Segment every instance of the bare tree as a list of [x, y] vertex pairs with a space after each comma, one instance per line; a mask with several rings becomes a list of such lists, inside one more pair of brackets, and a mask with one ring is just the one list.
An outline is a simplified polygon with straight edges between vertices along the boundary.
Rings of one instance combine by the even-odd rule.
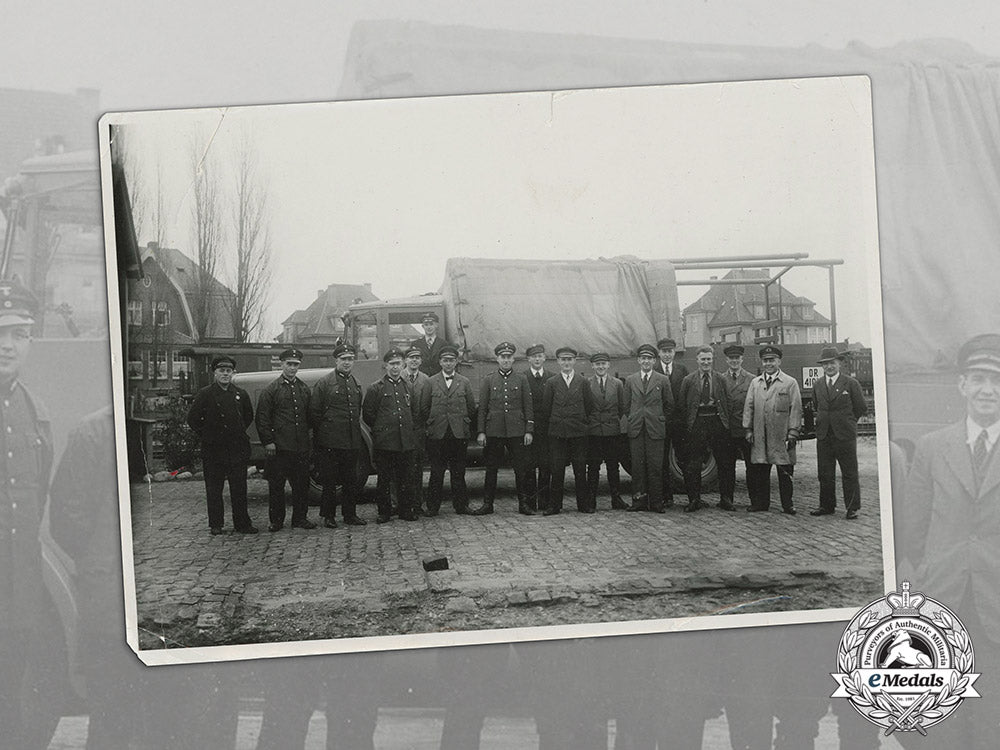
[[148, 200], [146, 189], [146, 183], [143, 177], [133, 126], [123, 125], [115, 125], [113, 133], [112, 146], [115, 158], [122, 166], [129, 193], [129, 199], [132, 211], [132, 219], [137, 240], [141, 243], [143, 238]]
[[236, 146], [234, 157], [234, 203], [232, 207], [232, 218], [235, 235], [235, 273], [231, 285], [233, 296], [226, 298], [235, 341], [245, 343], [262, 327], [271, 276], [271, 248], [269, 230], [269, 204], [267, 190], [261, 175], [253, 141], [249, 133], [244, 132]]
[[224, 239], [223, 208], [218, 176], [213, 169], [215, 159], [210, 157], [211, 141], [201, 136], [194, 136], [189, 143], [189, 157], [192, 174], [193, 202], [192, 211], [196, 272], [190, 283], [191, 294], [189, 298], [191, 312], [198, 340], [204, 340], [209, 330], [214, 302], [218, 302], [219, 292], [215, 275]]

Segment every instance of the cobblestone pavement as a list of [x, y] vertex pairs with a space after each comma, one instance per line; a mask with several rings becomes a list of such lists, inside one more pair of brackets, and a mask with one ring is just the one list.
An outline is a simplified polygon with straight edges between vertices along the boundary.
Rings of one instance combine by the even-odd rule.
[[[802, 446], [795, 475], [796, 517], [781, 514], [774, 480], [771, 513], [742, 513], [747, 502], [742, 470], [738, 468], [737, 513], [716, 509], [717, 493], [702, 496], [710, 506], [697, 513], [683, 513], [684, 497], [664, 514], [611, 511], [607, 495], [601, 497], [596, 515], [575, 512], [570, 485], [563, 514], [552, 517], [518, 515], [509, 471], [501, 473], [501, 486], [494, 516], [454, 516], [447, 501], [438, 517], [376, 525], [374, 504], [361, 505], [360, 515], [370, 523], [363, 527], [267, 530], [267, 487], [263, 478], [250, 479], [250, 512], [261, 532], [257, 537], [230, 533], [212, 537], [208, 532], [202, 482], [182, 481], [133, 486], [131, 501], [136, 590], [140, 625], [149, 628], [188, 619], [207, 629], [244, 607], [263, 609], [316, 601], [378, 614], [402, 599], [428, 594], [445, 596], [446, 611], [460, 612], [486, 604], [505, 607], [584, 598], [728, 588], [758, 589], [817, 578], [858, 577], [881, 582], [883, 571], [874, 438], [863, 438], [859, 445], [863, 506], [859, 520], [847, 522], [841, 507], [835, 516], [812, 517], [807, 513], [819, 504], [814, 442]], [[434, 555], [447, 555], [450, 569], [426, 573], [420, 561]], [[481, 495], [482, 472], [470, 470], [469, 481], [474, 506]], [[831, 601], [829, 607], [860, 606], [868, 601]]]

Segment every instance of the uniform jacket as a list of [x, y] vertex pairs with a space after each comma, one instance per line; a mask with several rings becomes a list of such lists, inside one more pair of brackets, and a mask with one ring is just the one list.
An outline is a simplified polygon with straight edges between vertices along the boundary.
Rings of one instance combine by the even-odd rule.
[[528, 381], [524, 373], [511, 371], [506, 378], [497, 370], [484, 375], [480, 385], [478, 419], [478, 433], [485, 433], [487, 437], [518, 437], [534, 431], [534, 408]]
[[742, 423], [743, 412], [751, 381], [757, 376], [741, 367], [734, 381], [729, 368], [721, 374], [726, 386], [731, 408], [730, 417], [730, 434], [734, 437], [742, 438], [745, 432]]
[[261, 444], [266, 445], [274, 443], [277, 449], [283, 451], [306, 452], [310, 451], [309, 412], [310, 392], [308, 386], [297, 377], [292, 381], [287, 381], [284, 376], [280, 376], [264, 388], [258, 399], [255, 421]]
[[450, 388], [446, 386], [444, 374], [439, 373], [429, 378], [420, 395], [420, 421], [424, 423], [426, 428], [426, 436], [430, 439], [440, 440], [446, 437], [448, 426], [455, 438], [467, 439], [471, 437], [471, 429], [476, 417], [476, 406], [472, 383], [468, 378], [456, 372]]
[[907, 480], [904, 503], [896, 514], [898, 543], [916, 567], [915, 580], [921, 581], [922, 589], [962, 610], [964, 604], [972, 604], [990, 640], [1000, 644], [1000, 599], [997, 595], [996, 583], [1000, 570], [1000, 458], [995, 444], [981, 483], [976, 481], [968, 439], [965, 419], [961, 422], [927, 434], [919, 441]]
[[822, 439], [832, 433], [833, 437], [840, 439], [857, 438], [857, 421], [867, 413], [867, 407], [861, 387], [857, 380], [841, 372], [834, 385], [832, 394], [828, 387], [825, 375], [814, 382], [813, 389], [814, 402], [816, 410], [816, 437]]
[[53, 446], [50, 420], [44, 408], [21, 383], [15, 380], [4, 393], [0, 415], [0, 464], [3, 481], [0, 487], [0, 610], [0, 628], [34, 628], [41, 614], [41, 594], [44, 589], [39, 533], [53, 458]]
[[415, 450], [416, 445], [415, 424], [418, 418], [419, 407], [414, 398], [409, 384], [402, 377], [394, 383], [387, 375], [368, 387], [362, 406], [362, 417], [371, 430], [373, 445], [376, 450], [402, 452]]
[[425, 337], [423, 336], [413, 339], [409, 345], [417, 348], [421, 351], [422, 361], [419, 370], [429, 376], [433, 375], [440, 371], [439, 357], [441, 350], [448, 342], [439, 335], [435, 337], [432, 347], [428, 347]]
[[802, 401], [797, 381], [780, 370], [770, 388], [765, 388], [765, 375], [756, 376], [751, 382], [743, 414], [743, 428], [753, 430], [753, 439], [751, 445], [751, 463], [793, 465], [796, 460], [795, 449], [787, 450], [785, 439], [789, 436], [797, 437], [802, 423]]
[[[672, 392], [674, 407], [674, 412], [668, 416], [668, 421], [684, 422], [684, 416], [681, 406], [680, 391], [683, 380], [689, 373], [688, 368], [681, 362], [675, 359], [672, 364], [672, 369], [669, 378]], [[661, 360], [657, 360], [653, 368], [654, 371], [666, 376], [666, 366]]]
[[523, 372], [529, 384], [532, 400], [535, 419], [534, 430], [533, 434], [537, 437], [544, 437], [547, 433], [548, 426], [545, 417], [542, 413], [542, 409], [544, 389], [544, 384], [554, 373], [543, 370], [542, 376], [540, 380], [534, 377], [529, 369]]
[[[425, 372], [418, 370], [412, 381], [409, 371], [405, 369], [401, 377], [410, 385], [413, 398], [419, 408], [422, 394], [426, 387], [430, 377]], [[422, 417], [415, 422], [415, 428], [418, 438], [422, 440], [424, 436], [424, 425]]]
[[593, 410], [593, 399], [589, 382], [576, 372], [568, 387], [562, 375], [558, 374], [546, 381], [543, 393], [543, 412], [548, 423], [548, 436], [562, 438], [583, 437], [588, 434], [591, 414]]
[[594, 375], [590, 380], [590, 390], [592, 395], [593, 409], [591, 413], [588, 434], [595, 436], [610, 436], [623, 434], [623, 417], [626, 413], [626, 405], [625, 386], [621, 380], [609, 374], [605, 379], [605, 391], [602, 395], [598, 377]]
[[362, 402], [362, 389], [353, 375], [342, 376], [335, 370], [325, 376], [314, 385], [310, 398], [309, 415], [316, 446], [320, 448], [344, 450], [360, 449], [364, 446], [360, 423]]
[[654, 369], [650, 374], [649, 382], [644, 389], [640, 371], [629, 375], [625, 381], [625, 392], [628, 434], [630, 438], [638, 438], [644, 430], [648, 437], [654, 439], [665, 439], [667, 432], [667, 422], [674, 409], [673, 395], [669, 379]]
[[253, 423], [254, 413], [250, 398], [246, 391], [232, 384], [226, 390], [214, 383], [198, 391], [188, 412], [188, 424], [201, 440], [203, 457], [218, 457], [233, 460], [248, 460], [250, 456], [250, 445], [246, 430]]
[[[690, 428], [695, 423], [701, 398], [702, 375], [699, 369], [685, 376], [680, 389], [681, 412], [684, 416], [686, 425]], [[714, 370], [710, 373], [712, 398], [718, 411], [718, 417], [723, 426], [728, 430], [731, 424], [731, 417], [733, 410], [723, 377]]]

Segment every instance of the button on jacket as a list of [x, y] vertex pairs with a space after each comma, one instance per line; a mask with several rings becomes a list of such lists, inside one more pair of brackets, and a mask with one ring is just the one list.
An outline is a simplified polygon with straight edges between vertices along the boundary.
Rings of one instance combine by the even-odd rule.
[[372, 433], [373, 446], [377, 450], [401, 452], [414, 450], [416, 446], [415, 431], [419, 408], [412, 394], [410, 386], [401, 378], [394, 382], [387, 375], [377, 381], [367, 390], [362, 407], [362, 416]]
[[188, 424], [201, 440], [203, 448], [208, 458], [223, 459], [233, 461], [250, 459], [250, 445], [246, 430], [253, 422], [254, 413], [250, 398], [246, 391], [234, 385], [225, 390], [215, 382], [196, 393], [188, 414]]
[[602, 394], [598, 376], [594, 375], [590, 382], [590, 389], [593, 403], [593, 407], [591, 412], [588, 433], [592, 436], [612, 436], [622, 434], [622, 418], [626, 412], [626, 405], [625, 386], [618, 378], [610, 375], [606, 376], [604, 390]]
[[727, 369], [722, 375], [731, 406], [730, 417], [730, 434], [734, 437], [743, 438], [745, 432], [742, 425], [743, 412], [750, 384], [756, 376], [741, 367], [734, 380], [731, 370]]
[[651, 371], [647, 385], [643, 384], [642, 373], [636, 372], [626, 377], [625, 388], [628, 436], [637, 439], [644, 431], [648, 438], [664, 440], [667, 433], [667, 423], [674, 410], [673, 397], [669, 379], [659, 372]]
[[274, 443], [278, 451], [309, 452], [310, 446], [308, 413], [310, 398], [309, 387], [297, 377], [290, 381], [283, 376], [279, 376], [262, 391], [258, 400], [256, 423], [259, 438], [262, 445]]
[[441, 440], [445, 438], [450, 427], [453, 437], [465, 439], [471, 438], [470, 431], [476, 415], [476, 404], [471, 381], [466, 377], [456, 372], [449, 388], [446, 384], [444, 373], [439, 373], [429, 378], [420, 394], [420, 414], [419, 421], [425, 424], [427, 438], [434, 440]]
[[309, 408], [310, 422], [314, 432], [314, 441], [318, 448], [345, 450], [359, 449], [364, 446], [360, 424], [362, 405], [362, 391], [358, 382], [352, 374], [344, 375], [334, 370], [318, 381], [314, 386], [310, 397]]
[[484, 433], [489, 437], [517, 437], [534, 432], [534, 409], [529, 385], [524, 373], [511, 371], [505, 376], [498, 370], [489, 373], [482, 379], [479, 397], [478, 432]]
[[867, 407], [861, 387], [856, 379], [841, 372], [831, 390], [827, 384], [826, 376], [816, 380], [813, 387], [813, 392], [816, 411], [816, 436], [820, 439], [825, 439], [829, 433], [835, 438], [843, 440], [857, 437], [857, 421], [867, 413]]
[[529, 368], [524, 374], [528, 382], [531, 393], [534, 417], [534, 429], [533, 434], [537, 437], [544, 437], [547, 433], [547, 423], [542, 412], [542, 402], [545, 382], [554, 374], [543, 370], [540, 378], [535, 376]]
[[[696, 420], [701, 402], [703, 375], [699, 369], [685, 376], [680, 391], [680, 407], [684, 416], [687, 427], [691, 428]], [[713, 370], [710, 375], [712, 405], [716, 407], [719, 419], [726, 430], [731, 429], [732, 415], [732, 407], [723, 376]], [[742, 409], [739, 417], [742, 422]]]
[[546, 382], [543, 394], [543, 413], [548, 422], [548, 437], [562, 438], [587, 436], [593, 404], [593, 400], [589, 383], [580, 374], [575, 374], [568, 387], [563, 376], [559, 374]]

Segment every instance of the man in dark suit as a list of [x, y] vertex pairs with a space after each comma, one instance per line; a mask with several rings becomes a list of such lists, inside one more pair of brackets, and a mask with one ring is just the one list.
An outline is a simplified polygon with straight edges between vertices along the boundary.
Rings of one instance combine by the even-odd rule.
[[456, 372], [458, 353], [457, 347], [446, 345], [442, 347], [440, 359], [441, 372], [429, 378], [420, 394], [420, 422], [426, 426], [427, 448], [431, 466], [427, 497], [427, 516], [436, 516], [440, 509], [445, 469], [449, 470], [453, 508], [457, 514], [468, 514], [468, 497], [465, 478], [467, 443], [471, 435], [471, 427], [476, 416], [476, 404], [470, 379]]
[[664, 457], [662, 462], [664, 477], [663, 482], [666, 507], [673, 505], [673, 493], [669, 459], [672, 448], [683, 473], [686, 469], [687, 461], [687, 434], [685, 418], [681, 410], [680, 395], [681, 384], [689, 372], [684, 364], [676, 360], [676, 341], [672, 338], [663, 338], [658, 341], [657, 346], [659, 359], [656, 364], [656, 371], [668, 378], [671, 386], [674, 410], [667, 418], [668, 427], [664, 444]]
[[588, 489], [592, 504], [596, 507], [600, 470], [602, 461], [606, 466], [612, 509], [623, 510], [630, 506], [621, 499], [619, 465], [623, 438], [622, 425], [625, 409], [625, 388], [621, 380], [608, 374], [610, 366], [610, 356], [606, 353], [594, 353], [590, 359], [594, 372], [590, 382], [594, 405], [590, 418], [588, 437], [588, 456], [587, 473]]
[[661, 513], [665, 511], [663, 494], [664, 474], [663, 460], [665, 453], [664, 446], [668, 430], [668, 418], [675, 410], [669, 378], [654, 369], [658, 349], [648, 344], [639, 347], [637, 354], [639, 372], [629, 375], [625, 381], [625, 409], [630, 445], [633, 487], [633, 498], [630, 510], [637, 511], [648, 510]]
[[[738, 458], [743, 460], [746, 474], [749, 466], [749, 448], [742, 425], [742, 416], [750, 384], [755, 375], [743, 368], [744, 347], [736, 344], [725, 347], [724, 352], [728, 366], [723, 376], [731, 408], [729, 432], [730, 438], [730, 449], [726, 457], [726, 462], [718, 466], [720, 486], [724, 483], [735, 488], [736, 462]], [[748, 492], [751, 483], [747, 480]]]
[[362, 389], [352, 372], [355, 360], [355, 347], [342, 343], [333, 350], [335, 368], [316, 383], [311, 394], [309, 412], [323, 488], [320, 514], [325, 517], [324, 525], [328, 528], [338, 528], [335, 518], [336, 506], [336, 489], [338, 484], [343, 487], [342, 516], [346, 525], [366, 525], [365, 521], [357, 516], [356, 509], [363, 483], [358, 475], [358, 468], [362, 450], [366, 450], [361, 428]]
[[424, 330], [424, 336], [412, 340], [409, 345], [416, 348], [420, 351], [422, 359], [419, 369], [428, 376], [433, 375], [440, 371], [439, 361], [441, 348], [449, 343], [438, 336], [439, 316], [433, 312], [427, 312], [422, 319], [422, 326]]
[[478, 444], [484, 448], [484, 462], [486, 466], [484, 481], [484, 501], [481, 507], [471, 512], [472, 516], [493, 514], [499, 466], [505, 451], [510, 455], [513, 465], [519, 512], [525, 515], [535, 515], [526, 498], [524, 476], [527, 465], [527, 448], [532, 444], [534, 425], [534, 409], [526, 376], [513, 370], [515, 347], [511, 342], [503, 342], [494, 347], [499, 369], [482, 377], [478, 406]]
[[[701, 478], [702, 456], [710, 449], [719, 467], [730, 462], [730, 449], [729, 431], [731, 420], [731, 406], [723, 377], [713, 370], [714, 352], [710, 346], [699, 347], [697, 355], [697, 370], [685, 377], [681, 387], [680, 399], [689, 438], [688, 465], [684, 473], [689, 503], [684, 512], [694, 512], [704, 506], [701, 500]], [[720, 508], [730, 511], [735, 510], [733, 502], [734, 484], [730, 476], [724, 477], [720, 471]]]
[[[414, 507], [419, 513], [424, 513], [423, 480], [423, 468], [426, 456], [426, 439], [422, 422], [418, 420], [415, 426], [415, 447], [412, 458], [410, 484], [413, 492], [414, 502]], [[429, 376], [420, 369], [423, 363], [423, 356], [419, 347], [411, 345], [405, 352], [403, 379], [410, 385], [412, 396], [416, 403], [420, 403], [422, 392], [426, 387]], [[439, 346], [437, 340], [434, 347], [443, 351], [443, 345]]]
[[221, 534], [224, 521], [223, 485], [228, 481], [229, 485], [234, 530], [244, 534], [259, 533], [252, 523], [247, 510], [247, 466], [250, 456], [250, 443], [246, 431], [253, 422], [254, 413], [250, 398], [246, 391], [232, 384], [236, 361], [225, 354], [212, 360], [214, 383], [200, 390], [194, 398], [187, 416], [187, 422], [200, 439], [210, 530], [212, 535]]
[[535, 344], [526, 350], [529, 368], [525, 373], [529, 383], [535, 418], [535, 422], [532, 443], [527, 449], [528, 461], [525, 482], [526, 501], [533, 510], [541, 510], [547, 507], [549, 495], [550, 469], [547, 422], [542, 414], [542, 401], [544, 390], [544, 383], [554, 374], [545, 369], [546, 354], [544, 344]]
[[822, 350], [818, 363], [823, 366], [824, 376], [813, 384], [813, 393], [816, 410], [816, 439], [817, 461], [820, 489], [819, 508], [809, 514], [815, 516], [834, 514], [836, 509], [836, 464], [840, 465], [847, 519], [856, 519], [860, 508], [860, 489], [857, 453], [857, 421], [867, 413], [867, 405], [860, 385], [856, 379], [841, 371], [845, 355], [830, 346]]
[[573, 465], [577, 511], [585, 513], [595, 513], [594, 500], [589, 496], [586, 478], [587, 438], [590, 416], [593, 410], [593, 400], [589, 384], [583, 377], [575, 373], [575, 363], [578, 353], [574, 348], [564, 346], [555, 351], [561, 372], [547, 381], [544, 387], [542, 412], [548, 424], [548, 435], [550, 447], [550, 501], [543, 515], [555, 515], [561, 511], [564, 491], [565, 471], [567, 460]]

